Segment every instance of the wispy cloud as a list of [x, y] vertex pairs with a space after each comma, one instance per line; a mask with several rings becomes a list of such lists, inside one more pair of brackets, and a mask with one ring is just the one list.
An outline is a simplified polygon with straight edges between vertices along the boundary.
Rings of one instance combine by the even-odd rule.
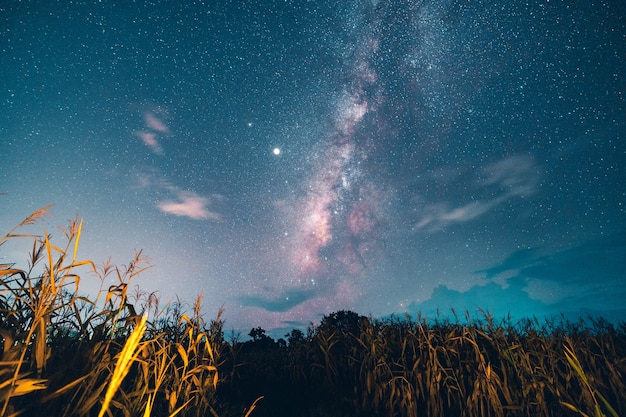
[[168, 179], [162, 176], [157, 169], [152, 169], [143, 167], [136, 172], [137, 182], [136, 186], [141, 189], [149, 189], [166, 190], [170, 192], [178, 194], [181, 190]]
[[152, 152], [159, 155], [164, 153], [159, 140], [158, 135], [166, 134], [170, 132], [169, 127], [152, 112], [145, 112], [143, 116], [146, 129], [137, 131], [134, 134], [141, 139], [143, 143], [149, 147]]
[[483, 182], [483, 186], [493, 186], [497, 187], [504, 193], [504, 197], [519, 196], [528, 196], [534, 193], [541, 176], [541, 170], [530, 156], [522, 155], [516, 155], [504, 159], [495, 163], [487, 165], [483, 170], [483, 176], [487, 178]]
[[[164, 213], [196, 220], [211, 220], [215, 221], [222, 220], [223, 216], [217, 207], [225, 198], [219, 194], [200, 194], [181, 187], [162, 174], [158, 168], [143, 166], [137, 170], [137, 182], [134, 186], [148, 193], [156, 201], [155, 206]], [[149, 110], [142, 112], [145, 128], [134, 132], [135, 136], [139, 138], [155, 154], [163, 154], [160, 138], [170, 133], [170, 128], [157, 114], [164, 114], [164, 110], [157, 108], [153, 111]]]
[[221, 220], [223, 216], [219, 213], [209, 209], [212, 203], [210, 199], [188, 191], [179, 192], [176, 200], [165, 200], [158, 203], [157, 206], [162, 212], [178, 216], [182, 216], [197, 220], [202, 220], [206, 219], [211, 220]]
[[157, 132], [164, 133], [169, 133], [169, 127], [160, 119], [152, 112], [145, 112], [144, 115], [144, 121], [147, 127]]
[[477, 271], [477, 273], [485, 273], [487, 278], [491, 279], [495, 278], [499, 275], [508, 271], [518, 271], [533, 264], [540, 256], [538, 254], [537, 248], [524, 248], [511, 254], [499, 264], [483, 270]]
[[152, 151], [154, 153], [159, 155], [163, 153], [161, 146], [157, 138], [155, 133], [151, 132], [142, 131], [138, 131], [134, 134], [141, 139], [143, 143], [149, 147]]
[[223, 220], [224, 217], [221, 209], [226, 199], [223, 195], [216, 193], [201, 194], [188, 190], [182, 188], [160, 173], [158, 169], [141, 168], [136, 174], [136, 183], [134, 186], [156, 199], [156, 206], [161, 212], [177, 216], [186, 217], [196, 220]]
[[251, 307], [257, 307], [272, 312], [285, 312], [302, 303], [314, 297], [315, 293], [311, 291], [300, 290], [296, 289], [290, 289], [274, 298], [266, 298], [259, 296], [246, 296], [240, 297], [240, 301], [244, 306]]
[[[455, 206], [445, 201], [433, 204], [425, 204], [416, 208], [417, 218], [414, 224], [414, 229], [434, 232], [456, 223], [462, 223], [476, 219], [484, 215], [501, 204], [515, 197], [524, 197], [532, 195], [535, 191], [540, 178], [540, 170], [529, 156], [513, 156], [486, 166], [475, 174], [479, 177], [471, 187], [476, 188], [479, 195], [481, 191], [491, 196], [480, 199], [476, 199], [463, 205]], [[459, 177], [454, 177], [454, 180], [459, 180]]]
[[492, 200], [472, 202], [460, 207], [455, 208], [443, 213], [439, 219], [445, 222], [462, 222], [474, 219], [484, 214], [500, 202], [497, 199], [496, 200]]

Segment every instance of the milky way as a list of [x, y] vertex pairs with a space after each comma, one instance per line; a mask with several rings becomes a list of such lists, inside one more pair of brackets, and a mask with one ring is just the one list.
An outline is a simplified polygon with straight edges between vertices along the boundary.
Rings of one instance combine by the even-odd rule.
[[[312, 162], [311, 174], [301, 185], [303, 195], [291, 201], [282, 209], [290, 220], [289, 230], [281, 244], [283, 254], [289, 261], [289, 274], [287, 279], [280, 282], [280, 290], [287, 300], [289, 292], [304, 292], [312, 295], [309, 300], [290, 310], [286, 316], [308, 317], [317, 312], [329, 312], [347, 306], [352, 306], [362, 291], [363, 282], [359, 282], [362, 273], [369, 263], [376, 259], [375, 249], [379, 233], [378, 229], [384, 215], [380, 206], [386, 203], [379, 199], [383, 196], [361, 167], [368, 156], [367, 142], [356, 143], [355, 137], [363, 130], [362, 121], [376, 111], [377, 104], [382, 98], [382, 94], [376, 83], [377, 75], [371, 64], [372, 56], [378, 52], [378, 41], [376, 34], [380, 28], [380, 22], [375, 19], [345, 37], [355, 44], [347, 48], [354, 51], [345, 60], [347, 79], [345, 85], [336, 95], [330, 130], [321, 140]], [[378, 12], [373, 4], [363, 7], [374, 15]], [[355, 27], [356, 22], [345, 22], [347, 27]]]

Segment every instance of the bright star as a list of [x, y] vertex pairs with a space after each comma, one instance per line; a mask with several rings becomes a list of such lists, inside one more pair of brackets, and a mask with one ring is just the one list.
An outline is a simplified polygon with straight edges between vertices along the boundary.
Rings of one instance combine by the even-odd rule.
[[277, 147], [272, 150], [274, 151], [272, 151], [274, 155], [279, 155], [281, 153], [281, 149]]

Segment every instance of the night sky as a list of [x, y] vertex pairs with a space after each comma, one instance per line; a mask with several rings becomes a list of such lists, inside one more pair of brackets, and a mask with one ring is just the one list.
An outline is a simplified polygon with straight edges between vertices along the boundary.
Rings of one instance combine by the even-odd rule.
[[[209, 319], [223, 305], [227, 327], [246, 332], [258, 325], [280, 336], [293, 327], [302, 328], [333, 311], [349, 310], [379, 318], [393, 313], [427, 314], [484, 310], [513, 317], [601, 313], [614, 320], [625, 320], [626, 278], [626, 5], [623, 0], [435, 1], [316, 1], [294, 0], [224, 1], [8, 1], [0, 6], [0, 193], [0, 231], [4, 234], [37, 208], [54, 203], [51, 216], [26, 231], [51, 233], [58, 246], [64, 241], [59, 228], [77, 215], [85, 220], [79, 255], [101, 265], [110, 255], [116, 265], [128, 264], [135, 249], [142, 249], [154, 266], [132, 282], [147, 291], [157, 291], [162, 303], [179, 298], [191, 305], [200, 292]], [[25, 265], [30, 241], [3, 244], [0, 261]], [[95, 292], [100, 282], [88, 272], [81, 280], [82, 292]]]

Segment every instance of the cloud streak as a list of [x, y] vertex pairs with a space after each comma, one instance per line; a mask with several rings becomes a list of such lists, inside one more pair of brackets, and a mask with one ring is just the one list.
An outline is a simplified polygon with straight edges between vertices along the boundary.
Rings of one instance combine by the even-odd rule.
[[144, 115], [144, 121], [148, 128], [160, 133], [169, 133], [169, 127], [162, 121], [152, 112], [146, 112]]
[[309, 300], [315, 296], [315, 292], [295, 289], [291, 289], [273, 298], [267, 298], [259, 296], [244, 296], [239, 298], [240, 302], [247, 307], [257, 307], [272, 312], [286, 312], [299, 305]]
[[138, 131], [134, 134], [141, 139], [144, 144], [150, 148], [152, 152], [159, 155], [163, 154], [161, 146], [157, 139], [156, 134], [152, 132], [142, 131]]
[[487, 192], [494, 196], [477, 200], [452, 208], [450, 203], [444, 202], [417, 207], [417, 218], [413, 226], [415, 230], [424, 230], [430, 232], [435, 232], [455, 223], [464, 223], [481, 217], [503, 203], [515, 197], [526, 197], [532, 195], [535, 191], [540, 178], [540, 171], [531, 157], [518, 155], [506, 158], [493, 164], [489, 164], [479, 172], [479, 179], [475, 182], [478, 187], [477, 192]]
[[162, 212], [173, 215], [187, 217], [196, 220], [221, 220], [222, 216], [219, 212], [209, 210], [212, 201], [195, 193], [186, 191], [179, 192], [176, 200], [167, 200], [159, 202], [157, 206]]
[[160, 134], [168, 134], [170, 131], [169, 127], [152, 112], [145, 112], [143, 116], [146, 129], [137, 131], [135, 132], [135, 136], [141, 139], [144, 144], [149, 147], [152, 152], [159, 155], [164, 154], [158, 136]]

